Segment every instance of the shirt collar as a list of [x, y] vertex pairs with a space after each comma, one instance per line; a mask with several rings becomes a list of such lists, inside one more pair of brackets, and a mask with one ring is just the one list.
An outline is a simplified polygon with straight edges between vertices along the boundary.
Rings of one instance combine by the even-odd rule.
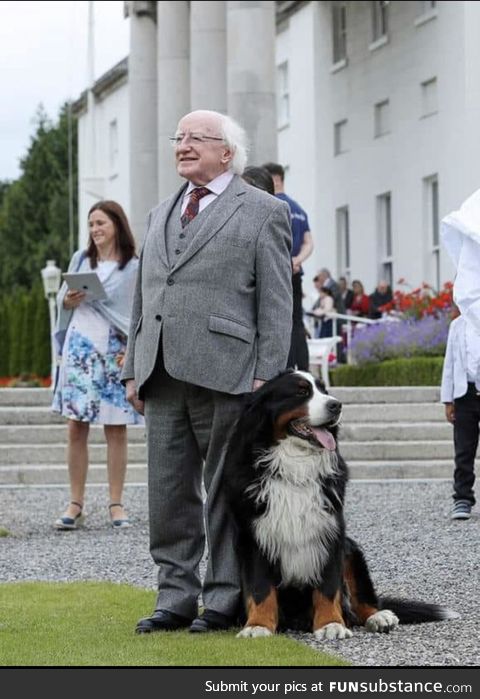
[[[217, 196], [221, 194], [227, 187], [230, 183], [234, 176], [234, 174], [229, 170], [222, 173], [204, 186], [208, 188], [212, 193]], [[188, 196], [192, 190], [198, 187], [198, 185], [196, 185], [191, 182], [189, 182], [184, 196]]]

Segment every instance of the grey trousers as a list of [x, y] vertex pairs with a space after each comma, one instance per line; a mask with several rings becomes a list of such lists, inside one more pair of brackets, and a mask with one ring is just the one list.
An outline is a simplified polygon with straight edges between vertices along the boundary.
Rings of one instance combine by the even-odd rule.
[[[147, 430], [150, 551], [155, 562], [159, 567], [156, 609], [164, 609], [192, 619], [196, 617], [200, 592], [205, 607], [227, 615], [236, 613], [240, 598], [240, 571], [234, 544], [234, 529], [232, 517], [219, 484], [221, 477], [227, 435], [240, 410], [243, 396], [233, 396], [176, 380], [166, 373], [160, 356], [153, 374], [145, 386], [145, 417]], [[199, 576], [199, 565], [205, 550], [205, 536], [208, 544], [208, 561], [203, 587]], [[202, 476], [207, 496], [204, 509], [202, 494]]]

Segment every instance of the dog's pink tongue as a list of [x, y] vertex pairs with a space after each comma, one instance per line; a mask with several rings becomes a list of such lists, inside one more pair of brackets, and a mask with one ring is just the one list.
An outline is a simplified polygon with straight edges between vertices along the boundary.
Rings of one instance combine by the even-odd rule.
[[322, 446], [329, 450], [334, 451], [336, 448], [336, 442], [332, 434], [327, 430], [323, 428], [315, 427], [311, 428], [315, 436]]

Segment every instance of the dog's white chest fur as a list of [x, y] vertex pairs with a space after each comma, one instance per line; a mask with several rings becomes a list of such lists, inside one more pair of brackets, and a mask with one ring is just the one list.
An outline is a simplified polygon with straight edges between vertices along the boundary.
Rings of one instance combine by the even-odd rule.
[[325, 565], [331, 539], [337, 534], [336, 518], [323, 494], [318, 478], [333, 474], [337, 466], [336, 454], [325, 450], [320, 451], [304, 440], [290, 436], [268, 451], [256, 462], [267, 468], [256, 496], [257, 503], [266, 505], [266, 512], [254, 521], [254, 532], [258, 545], [271, 562], [279, 562], [283, 581], [288, 584], [312, 584], [320, 582], [322, 570]]

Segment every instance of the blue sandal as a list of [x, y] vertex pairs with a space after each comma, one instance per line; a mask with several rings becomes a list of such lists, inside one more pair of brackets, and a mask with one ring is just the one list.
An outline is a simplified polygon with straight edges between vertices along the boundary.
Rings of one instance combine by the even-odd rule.
[[63, 531], [74, 530], [78, 528], [78, 525], [82, 523], [84, 519], [83, 510], [83, 505], [75, 501], [69, 502], [79, 508], [79, 512], [74, 518], [67, 516], [63, 516], [59, 518], [55, 521], [54, 525], [57, 530]]
[[[112, 528], [116, 529], [127, 528], [131, 526], [130, 522], [128, 518], [124, 518], [120, 519], [111, 519]], [[116, 507], [123, 507], [123, 503], [111, 503], [109, 506], [110, 514], [111, 518], [111, 508]]]

